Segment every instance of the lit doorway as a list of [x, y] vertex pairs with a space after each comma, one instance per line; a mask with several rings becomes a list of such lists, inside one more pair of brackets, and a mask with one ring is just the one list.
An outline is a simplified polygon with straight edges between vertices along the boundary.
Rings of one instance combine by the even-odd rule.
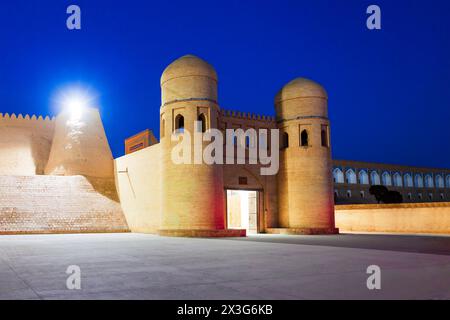
[[245, 229], [249, 235], [258, 233], [258, 191], [238, 190], [227, 190], [227, 224], [229, 229]]

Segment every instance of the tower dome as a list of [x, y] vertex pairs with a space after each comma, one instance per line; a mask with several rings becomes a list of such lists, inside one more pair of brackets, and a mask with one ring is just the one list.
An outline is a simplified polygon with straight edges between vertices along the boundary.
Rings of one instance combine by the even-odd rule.
[[292, 119], [298, 117], [308, 117], [312, 116], [319, 117], [328, 117], [327, 103], [328, 97], [326, 90], [319, 84], [311, 80], [304, 78], [296, 78], [285, 85], [277, 94], [275, 98], [275, 107], [277, 116], [279, 120], [283, 120]]
[[300, 98], [320, 98], [329, 99], [326, 90], [320, 85], [312, 80], [304, 78], [296, 78], [285, 85], [278, 93], [275, 98], [275, 103], [282, 101]]
[[198, 57], [191, 55], [186, 55], [171, 63], [164, 71], [161, 77], [162, 101], [162, 106], [178, 101], [209, 101], [217, 104], [217, 74], [215, 70], [210, 64]]
[[186, 55], [179, 58], [166, 67], [161, 77], [161, 84], [173, 79], [183, 77], [190, 77], [194, 76], [199, 77], [206, 77], [211, 79], [217, 82], [217, 74], [215, 70], [209, 63], [198, 57], [193, 55]]

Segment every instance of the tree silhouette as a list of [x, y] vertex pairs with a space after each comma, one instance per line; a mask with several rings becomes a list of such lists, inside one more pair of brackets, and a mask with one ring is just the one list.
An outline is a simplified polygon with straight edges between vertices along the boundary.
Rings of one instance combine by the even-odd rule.
[[403, 201], [403, 197], [400, 192], [396, 191], [388, 191], [387, 193], [383, 195], [381, 201], [386, 204], [391, 204], [402, 203]]
[[393, 204], [398, 203], [402, 203], [403, 201], [403, 197], [400, 192], [396, 191], [389, 191], [385, 186], [379, 185], [374, 185], [369, 188], [369, 193], [375, 197], [378, 203]]
[[370, 187], [369, 192], [370, 194], [374, 196], [378, 203], [380, 203], [382, 200], [384, 195], [388, 193], [389, 191], [385, 186], [379, 185], [374, 185]]

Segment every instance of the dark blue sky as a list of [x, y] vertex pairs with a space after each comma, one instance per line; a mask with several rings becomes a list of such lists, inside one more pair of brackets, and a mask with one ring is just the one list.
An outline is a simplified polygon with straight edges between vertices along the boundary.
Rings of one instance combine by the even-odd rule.
[[[111, 146], [116, 157], [123, 154], [123, 138], [149, 127], [157, 134], [160, 99], [159, 79], [164, 68], [173, 60], [188, 53], [198, 55], [213, 64], [219, 74], [219, 98], [222, 108], [273, 115], [273, 97], [284, 84], [298, 76], [308, 77], [324, 85], [328, 91], [334, 158], [394, 163], [422, 166], [450, 167], [450, 36], [450, 1], [417, 1], [409, 0], [369, 1], [357, 0], [273, 1], [251, 0], [168, 1], [38, 0], [4, 0], [0, 5], [0, 112], [54, 115], [58, 112], [51, 105], [51, 96], [62, 86], [72, 83], [81, 83], [92, 88], [100, 94], [100, 107]], [[382, 12], [382, 31], [369, 31], [365, 26], [367, 6], [374, 3], [380, 5]], [[82, 11], [82, 31], [66, 30], [66, 9], [69, 4], [78, 4]]]

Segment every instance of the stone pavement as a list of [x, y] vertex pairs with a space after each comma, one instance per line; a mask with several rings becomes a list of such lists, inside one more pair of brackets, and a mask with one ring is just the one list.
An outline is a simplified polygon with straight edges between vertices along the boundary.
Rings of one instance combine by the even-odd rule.
[[[450, 299], [450, 237], [370, 235], [306, 236], [259, 235], [246, 238], [214, 239], [172, 238], [141, 234], [117, 234], [24, 235], [0, 236], [0, 299], [383, 299]], [[381, 290], [369, 291], [366, 286], [366, 268], [371, 265], [378, 265], [381, 269]], [[66, 286], [66, 270], [71, 264], [81, 267], [81, 290], [68, 290]]]

